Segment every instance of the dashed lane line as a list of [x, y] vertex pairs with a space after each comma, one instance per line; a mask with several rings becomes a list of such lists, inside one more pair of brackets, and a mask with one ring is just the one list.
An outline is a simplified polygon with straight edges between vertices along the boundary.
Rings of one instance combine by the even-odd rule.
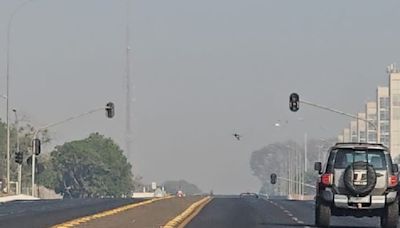
[[[285, 209], [282, 205], [278, 205], [277, 203], [272, 201], [268, 199], [264, 199], [273, 205], [279, 208], [280, 209], [287, 215], [295, 222], [300, 225], [304, 225], [305, 223], [301, 220], [300, 220], [296, 217], [294, 217], [294, 216], [289, 210]], [[305, 226], [305, 228], [310, 228], [309, 226]]]

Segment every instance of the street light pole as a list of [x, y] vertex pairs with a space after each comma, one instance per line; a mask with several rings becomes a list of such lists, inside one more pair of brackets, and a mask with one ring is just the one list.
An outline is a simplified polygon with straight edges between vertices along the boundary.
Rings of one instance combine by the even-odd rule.
[[7, 188], [7, 192], [9, 192], [10, 186], [10, 120], [9, 116], [10, 108], [10, 58], [10, 39], [12, 24], [14, 18], [18, 11], [24, 7], [27, 4], [34, 0], [28, 0], [18, 5], [12, 13], [8, 22], [7, 30], [6, 49], [6, 114], [7, 136]]

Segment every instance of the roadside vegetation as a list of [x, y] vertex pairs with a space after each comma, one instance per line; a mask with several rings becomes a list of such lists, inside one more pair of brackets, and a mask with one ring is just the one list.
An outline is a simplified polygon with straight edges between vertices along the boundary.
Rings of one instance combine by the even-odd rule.
[[[287, 178], [289, 161], [291, 161], [293, 167], [296, 161], [295, 153], [300, 161], [299, 164], [304, 165], [304, 145], [293, 141], [287, 141], [285, 142], [278, 142], [270, 144], [263, 148], [252, 153], [250, 160], [250, 166], [254, 176], [256, 176], [260, 181], [262, 186], [259, 193], [275, 194], [276, 189], [270, 183], [270, 175], [275, 172], [280, 177]], [[315, 139], [310, 139], [307, 144], [307, 171], [305, 175], [305, 183], [312, 185], [314, 186], [317, 174], [313, 170], [314, 162], [319, 161], [323, 162], [329, 148], [335, 144], [336, 140], [334, 139], [323, 140]], [[286, 185], [285, 181], [278, 180], [278, 185]], [[312, 193], [314, 190], [306, 188], [306, 193]]]
[[[38, 157], [36, 169], [37, 177], [37, 184], [53, 190], [66, 198], [105, 197], [115, 197], [128, 196], [134, 189], [134, 178], [132, 172], [132, 166], [128, 161], [121, 148], [111, 139], [97, 133], [91, 134], [88, 138], [64, 143], [63, 145], [57, 146], [53, 150], [49, 150], [51, 139], [46, 131], [41, 134], [42, 148], [42, 152]], [[17, 181], [17, 163], [14, 162], [14, 154], [16, 150], [16, 132], [18, 131], [20, 142], [20, 149], [23, 153], [22, 189], [31, 187], [31, 165], [28, 161], [32, 153], [31, 142], [35, 128], [28, 124], [21, 124], [18, 130], [12, 124], [11, 131], [11, 153], [10, 151], [11, 181]], [[6, 124], [0, 120], [0, 161], [0, 177], [4, 189], [6, 177]]]

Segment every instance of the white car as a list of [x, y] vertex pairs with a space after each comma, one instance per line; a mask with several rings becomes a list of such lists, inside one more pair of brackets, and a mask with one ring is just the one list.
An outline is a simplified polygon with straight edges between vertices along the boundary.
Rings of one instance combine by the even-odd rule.
[[185, 197], [185, 193], [184, 195], [183, 191], [180, 190], [176, 193], [177, 197]]

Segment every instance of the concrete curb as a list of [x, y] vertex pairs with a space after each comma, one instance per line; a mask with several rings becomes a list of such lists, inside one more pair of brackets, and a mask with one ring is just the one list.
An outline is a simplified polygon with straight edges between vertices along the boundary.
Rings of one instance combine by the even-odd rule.
[[189, 218], [197, 211], [201, 208], [202, 208], [209, 203], [212, 199], [211, 197], [206, 197], [196, 202], [190, 206], [183, 212], [179, 215], [167, 223], [166, 225], [162, 226], [162, 228], [177, 228], [179, 227]]
[[137, 203], [130, 204], [128, 205], [113, 209], [98, 213], [93, 215], [87, 216], [69, 221], [68, 221], [64, 223], [52, 226], [52, 228], [69, 228], [77, 226], [81, 224], [83, 224], [93, 220], [113, 215], [129, 210], [135, 208], [153, 203], [159, 201], [172, 198], [174, 197], [166, 197], [164, 198], [157, 198]]
[[2, 197], [0, 197], [0, 203], [4, 203], [16, 201], [24, 201], [41, 200], [38, 198], [26, 195], [22, 195], [22, 194], [20, 195], [14, 195]]

